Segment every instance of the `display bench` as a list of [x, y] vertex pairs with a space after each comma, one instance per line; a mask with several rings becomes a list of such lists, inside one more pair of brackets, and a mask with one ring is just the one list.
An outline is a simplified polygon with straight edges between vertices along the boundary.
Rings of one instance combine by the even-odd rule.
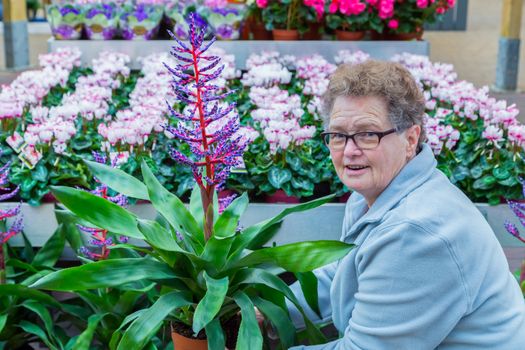
[[[332, 239], [340, 239], [342, 224], [344, 213], [345, 204], [328, 203], [323, 206], [305, 212], [292, 214], [285, 218], [280, 229], [274, 238], [275, 243], [279, 245], [300, 241]], [[505, 231], [504, 223], [507, 219], [518, 227], [522, 227], [519, 221], [505, 203], [493, 207], [486, 204], [475, 204], [487, 220], [496, 234], [499, 241], [504, 249], [512, 269], [516, 268], [525, 256], [525, 248], [523, 244]], [[23, 203], [21, 211], [24, 218], [24, 231], [34, 247], [42, 246], [58, 227], [54, 212], [55, 204], [47, 203], [34, 207]], [[291, 205], [283, 204], [265, 204], [255, 203], [249, 205], [247, 210], [241, 220], [240, 225], [246, 227], [272, 217]], [[155, 219], [156, 213], [151, 204], [140, 204], [128, 208], [140, 218]], [[14, 236], [9, 243], [14, 246], [23, 246], [22, 236]], [[18, 203], [0, 203], [0, 208], [9, 208]]]
[[[264, 51], [277, 51], [284, 55], [293, 55], [300, 57], [316, 54], [320, 54], [330, 62], [334, 63], [334, 58], [340, 50], [361, 51], [369, 54], [373, 58], [383, 60], [390, 59], [393, 55], [406, 52], [408, 53], [428, 56], [430, 48], [428, 41], [242, 41], [218, 41], [212, 46], [224, 49], [229, 54], [235, 55], [237, 68], [243, 69], [247, 59], [251, 54], [259, 54]], [[62, 47], [78, 47], [82, 53], [82, 65], [89, 65], [92, 60], [98, 56], [100, 52], [109, 50], [128, 54], [131, 58], [131, 69], [140, 69], [137, 59], [156, 52], [168, 52], [175, 41], [163, 40], [135, 41], [117, 40], [106, 41], [86, 40], [56, 40], [51, 37], [48, 41], [48, 51], [53, 52]]]

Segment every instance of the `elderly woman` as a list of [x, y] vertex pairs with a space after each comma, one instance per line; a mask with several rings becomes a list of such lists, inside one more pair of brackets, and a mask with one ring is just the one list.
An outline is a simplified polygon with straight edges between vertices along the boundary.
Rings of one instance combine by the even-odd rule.
[[[341, 337], [326, 344], [293, 348], [309, 349], [423, 350], [428, 349], [493, 349], [512, 350], [525, 349], [525, 307], [523, 297], [516, 281], [512, 275], [501, 247], [490, 226], [469, 199], [436, 168], [436, 161], [430, 148], [424, 142], [423, 116], [425, 103], [422, 93], [409, 72], [398, 63], [370, 61], [359, 65], [339, 67], [332, 77], [324, 99], [327, 114], [325, 140], [338, 176], [353, 193], [347, 203], [341, 240], [354, 243], [358, 246], [341, 260], [317, 271], [320, 305], [323, 319], [319, 320], [301, 299], [311, 318], [320, 322], [332, 320]], [[297, 326], [301, 326], [298, 311], [290, 305], [290, 312]], [[300, 296], [300, 288], [294, 284], [293, 289]]]

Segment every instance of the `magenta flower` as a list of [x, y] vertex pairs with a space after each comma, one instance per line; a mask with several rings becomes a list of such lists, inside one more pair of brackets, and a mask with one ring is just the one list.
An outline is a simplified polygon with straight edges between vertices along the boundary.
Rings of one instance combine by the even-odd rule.
[[240, 165], [246, 144], [245, 139], [240, 136], [232, 136], [238, 131], [240, 126], [238, 116], [235, 110], [235, 103], [228, 106], [222, 106], [221, 101], [233, 92], [221, 93], [219, 87], [211, 82], [219, 78], [224, 68], [220, 63], [220, 57], [206, 53], [215, 41], [214, 37], [205, 45], [203, 41], [206, 30], [206, 24], [198, 24], [194, 14], [190, 14], [189, 19], [190, 34], [189, 39], [189, 44], [184, 43], [171, 33], [170, 34], [177, 43], [172, 49], [171, 53], [180, 63], [173, 67], [165, 65], [173, 77], [172, 89], [177, 99], [188, 106], [183, 113], [176, 112], [170, 107], [171, 114], [179, 120], [178, 126], [166, 126], [166, 130], [174, 136], [188, 144], [192, 153], [192, 157], [187, 157], [174, 148], [169, 151], [173, 159], [192, 168], [193, 175], [201, 191], [201, 195], [205, 216], [205, 240], [209, 239], [213, 234], [213, 197], [216, 187], [223, 183], [229, 175], [231, 168]]

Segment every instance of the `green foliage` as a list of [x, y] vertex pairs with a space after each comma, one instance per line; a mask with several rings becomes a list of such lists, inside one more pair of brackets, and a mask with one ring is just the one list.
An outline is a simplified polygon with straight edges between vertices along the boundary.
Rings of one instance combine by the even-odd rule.
[[[55, 194], [78, 218], [99, 226], [133, 237], [138, 230], [151, 246], [147, 256], [113, 257], [107, 261], [94, 262], [48, 274], [33, 284], [34, 288], [75, 291], [84, 297], [93, 289], [110, 289], [135, 283], [155, 284], [161, 295], [152, 295], [153, 304], [122, 320], [119, 330], [115, 330], [111, 336], [112, 349], [140, 348], [149, 342], [166, 320], [176, 320], [192, 326], [195, 334], [204, 328], [208, 334], [210, 349], [223, 349], [225, 336], [219, 325], [240, 311], [242, 318], [237, 347], [255, 349], [261, 347], [262, 339], [253, 309], [253, 305], [260, 304], [274, 325], [290, 325], [277, 317], [288, 313], [283, 303], [274, 301], [289, 298], [304, 313], [293, 293], [274, 273], [285, 269], [305, 273], [344, 256], [354, 245], [334, 241], [304, 242], [269, 248], [261, 246], [272, 237], [266, 233], [288, 214], [316, 207], [330, 201], [330, 196], [287, 209], [276, 217], [239, 231], [237, 224], [247, 205], [246, 195], [240, 197], [221, 214], [216, 213], [214, 235], [205, 242], [202, 221], [202, 210], [198, 210], [198, 194], [193, 195], [188, 211], [177, 197], [167, 191], [157, 180], [149, 167], [144, 162], [142, 172], [150, 199], [162, 219], [158, 222], [137, 219], [131, 214], [123, 215], [122, 208], [112, 205], [104, 199], [96, 200], [84, 192], [70, 189], [57, 188]], [[134, 182], [129, 176], [111, 167], [102, 165], [92, 169], [108, 181], [107, 185], [111, 187]], [[310, 321], [305, 322], [313, 343], [323, 341], [322, 335]], [[303, 278], [305, 287], [315, 284], [310, 274]], [[144, 252], [143, 248], [128, 244], [124, 248]], [[288, 344], [293, 341], [289, 334], [284, 341]], [[315, 309], [316, 298], [308, 297]], [[177, 236], [179, 231], [182, 241]]]

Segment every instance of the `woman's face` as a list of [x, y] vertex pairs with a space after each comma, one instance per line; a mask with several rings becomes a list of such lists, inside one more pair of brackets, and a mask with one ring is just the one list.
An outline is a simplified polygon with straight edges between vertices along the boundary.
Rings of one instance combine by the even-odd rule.
[[[330, 150], [331, 155], [337, 174], [343, 183], [350, 189], [359, 193], [364, 196], [370, 207], [377, 198], [406, 164], [415, 154], [421, 127], [415, 125], [401, 133], [393, 133], [383, 137], [376, 148], [363, 150], [356, 147], [353, 141], [349, 139], [344, 149], [338, 151]], [[390, 130], [394, 127], [389, 120], [387, 106], [384, 100], [375, 96], [358, 97], [348, 96], [340, 96], [336, 98], [330, 117], [328, 131], [349, 134], [366, 131], [373, 131], [382, 132]]]

